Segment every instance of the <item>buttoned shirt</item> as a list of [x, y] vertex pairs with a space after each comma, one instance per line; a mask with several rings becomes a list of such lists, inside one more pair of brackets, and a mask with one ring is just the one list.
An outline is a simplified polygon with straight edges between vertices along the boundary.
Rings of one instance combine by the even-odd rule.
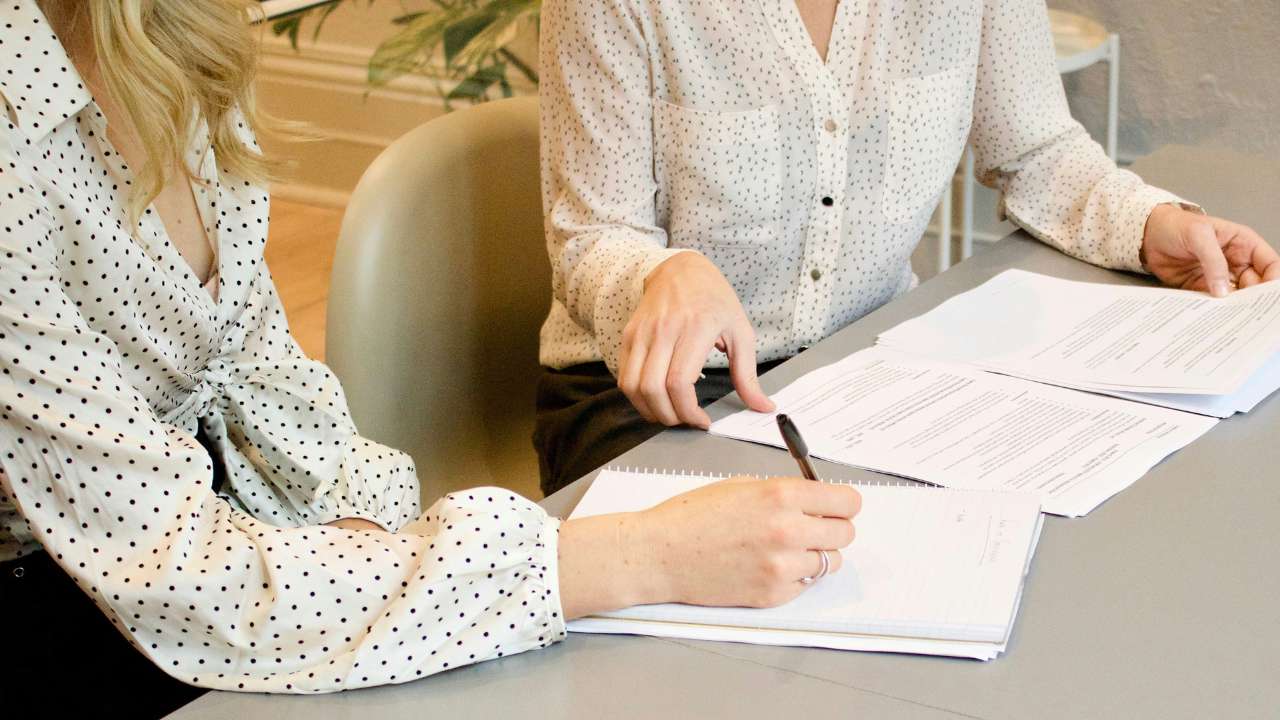
[[[978, 178], [1001, 193], [1001, 213], [1036, 237], [1080, 259], [1110, 268], [1142, 270], [1138, 257], [1147, 215], [1157, 203], [1182, 201], [1117, 167], [1069, 114], [1043, 0], [840, 0], [825, 61], [818, 54], [792, 0], [546, 0], [542, 13], [541, 94], [544, 211], [553, 277], [553, 305], [541, 333], [541, 361], [556, 368], [603, 359], [615, 371], [623, 330], [637, 306], [649, 272], [677, 252], [699, 252], [715, 263], [735, 290], [757, 334], [758, 360], [788, 357], [913, 287], [910, 259], [943, 192], [948, 190], [966, 144], [973, 147]], [[712, 351], [707, 366], [726, 367], [724, 353]]]
[[[0, 7], [0, 88], [5, 114], [0, 120], [0, 561], [45, 549], [132, 643], [165, 671], [188, 684], [221, 689], [279, 692], [317, 692], [412, 680], [441, 670], [549, 644], [564, 635], [556, 576], [557, 522], [530, 501], [493, 487], [448, 495], [420, 515], [418, 480], [410, 457], [356, 434], [338, 380], [324, 365], [305, 357], [292, 337], [263, 257], [268, 217], [267, 192], [219, 167], [203, 124], [196, 128], [186, 160], [196, 177], [193, 189], [207, 235], [217, 244], [216, 297], [193, 275], [151, 207], [131, 224], [125, 204], [134, 176], [108, 139], [106, 120], [33, 0], [9, 0]], [[321, 524], [344, 517], [365, 518], [395, 532], [355, 532]]]

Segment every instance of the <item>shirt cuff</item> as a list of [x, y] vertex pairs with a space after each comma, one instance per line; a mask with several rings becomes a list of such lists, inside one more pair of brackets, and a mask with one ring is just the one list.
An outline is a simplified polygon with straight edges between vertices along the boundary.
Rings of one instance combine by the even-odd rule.
[[1113, 268], [1140, 273], [1150, 273], [1142, 264], [1140, 257], [1147, 221], [1154, 208], [1163, 204], [1172, 204], [1193, 212], [1204, 214], [1203, 208], [1172, 193], [1149, 185], [1143, 185], [1126, 199], [1120, 222], [1114, 233], [1114, 253]]
[[548, 514], [540, 533], [540, 540], [545, 552], [544, 569], [544, 611], [548, 620], [548, 629], [552, 643], [566, 638], [566, 624], [560, 591], [558, 559], [558, 543], [561, 520]]

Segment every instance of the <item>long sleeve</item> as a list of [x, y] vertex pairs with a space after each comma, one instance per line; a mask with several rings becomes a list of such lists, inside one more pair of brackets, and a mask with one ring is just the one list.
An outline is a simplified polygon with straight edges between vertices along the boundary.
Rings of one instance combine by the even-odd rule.
[[1084, 261], [1110, 268], [1142, 272], [1139, 256], [1146, 220], [1153, 207], [1166, 202], [1197, 209], [1177, 196], [1146, 184], [1132, 172], [1118, 169], [1101, 148], [1071, 116], [1057, 67], [1044, 0], [986, 0], [976, 84], [972, 140], [975, 150], [975, 168], [980, 182], [1001, 191], [1003, 215], [1042, 241]]
[[225, 341], [235, 351], [215, 358], [198, 375], [190, 401], [162, 419], [193, 431], [198, 425], [221, 458], [227, 476], [222, 492], [232, 502], [259, 518], [278, 525], [322, 524], [341, 518], [363, 518], [394, 532], [419, 515], [419, 485], [412, 460], [405, 454], [358, 435], [340, 383], [328, 367], [305, 356], [290, 333], [282, 306], [266, 265], [260, 262], [248, 304]]
[[593, 335], [601, 357], [616, 372], [622, 332], [641, 298], [645, 278], [659, 263], [684, 250], [668, 249], [666, 232], [656, 224], [651, 82], [645, 41], [641, 27], [625, 0], [550, 0], [543, 5], [540, 89], [544, 208], [555, 298], [579, 326]]
[[557, 522], [528, 501], [501, 489], [482, 488], [446, 497], [399, 533], [359, 533], [323, 526], [279, 527], [251, 516], [212, 491], [212, 457], [188, 431], [160, 419], [124, 374], [125, 359], [116, 343], [86, 320], [88, 312], [65, 294], [55, 239], [62, 230], [40, 199], [40, 191], [16, 177], [19, 165], [7, 151], [0, 161], [0, 491], [0, 501], [17, 509], [31, 534], [133, 643], [162, 669], [187, 683], [208, 688], [277, 692], [318, 692], [405, 681], [453, 667], [547, 645], [564, 636], [557, 590]]

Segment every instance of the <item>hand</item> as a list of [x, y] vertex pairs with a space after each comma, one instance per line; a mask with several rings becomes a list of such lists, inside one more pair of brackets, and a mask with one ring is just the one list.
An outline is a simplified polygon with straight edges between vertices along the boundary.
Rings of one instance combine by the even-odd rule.
[[644, 419], [670, 426], [684, 424], [707, 429], [711, 418], [698, 405], [694, 386], [713, 346], [728, 354], [733, 385], [748, 407], [759, 412], [771, 412], [775, 407], [760, 387], [756, 373], [755, 334], [733, 289], [711, 261], [695, 253], [681, 253], [660, 264], [648, 276], [640, 304], [623, 332], [618, 374], [619, 386]]
[[830, 573], [838, 572], [843, 564], [839, 550], [854, 541], [853, 518], [861, 507], [861, 495], [852, 487], [792, 478], [763, 480], [735, 478], [706, 486], [671, 499], [644, 512], [600, 516], [565, 522], [560, 533], [560, 591], [565, 615], [570, 618], [636, 604], [679, 602], [701, 605], [765, 607], [783, 604], [809, 587], [799, 580], [816, 574], [820, 568], [819, 549], [829, 551]]
[[1173, 205], [1163, 204], [1153, 209], [1148, 218], [1144, 232], [1142, 255], [1145, 266], [1166, 285], [1209, 292], [1216, 297], [1226, 296], [1232, 289], [1248, 287], [1263, 282], [1280, 279], [1280, 255], [1251, 228], [1218, 218], [1197, 214]]

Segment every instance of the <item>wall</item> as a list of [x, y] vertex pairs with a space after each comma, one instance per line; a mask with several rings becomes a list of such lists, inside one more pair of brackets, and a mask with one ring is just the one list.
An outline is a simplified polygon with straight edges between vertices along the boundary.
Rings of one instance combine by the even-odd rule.
[[[342, 207], [367, 165], [396, 138], [445, 111], [439, 88], [449, 85], [429, 72], [419, 76], [403, 77], [383, 88], [371, 89], [366, 82], [368, 59], [380, 42], [394, 32], [393, 17], [432, 6], [431, 0], [348, 0], [329, 17], [317, 39], [313, 34], [315, 19], [309, 20], [300, 35], [299, 50], [293, 49], [286, 38], [274, 37], [268, 32], [263, 35], [263, 58], [258, 82], [259, 102], [270, 113], [280, 118], [303, 121], [318, 138], [315, 142], [283, 143], [265, 137], [262, 142], [267, 151], [288, 160], [291, 166], [284, 181], [273, 187], [273, 193], [284, 198], [320, 205]], [[528, 58], [528, 47], [520, 53]]]
[[[1132, 159], [1170, 143], [1219, 146], [1280, 159], [1280, 0], [1165, 0], [1158, 3], [1105, 0], [1050, 0], [1050, 6], [1093, 17], [1121, 36], [1121, 70], [1120, 157]], [[1067, 77], [1066, 84], [1074, 113], [1087, 126], [1100, 132], [1105, 123], [1106, 73], [1101, 65]]]

